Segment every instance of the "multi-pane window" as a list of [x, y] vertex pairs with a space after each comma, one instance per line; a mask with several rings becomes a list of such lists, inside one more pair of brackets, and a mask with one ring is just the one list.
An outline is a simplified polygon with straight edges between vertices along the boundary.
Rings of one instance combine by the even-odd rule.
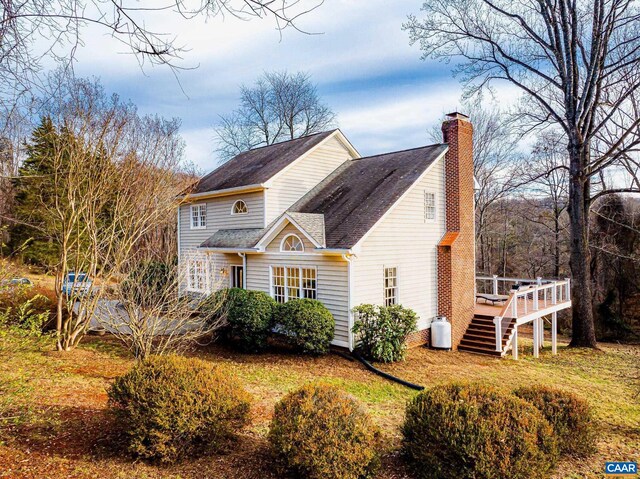
[[425, 221], [432, 221], [436, 219], [436, 204], [435, 193], [427, 191], [426, 190], [424, 194], [425, 216]]
[[287, 287], [287, 300], [301, 297], [300, 296], [300, 269], [296, 268], [286, 267]]
[[317, 299], [317, 274], [315, 268], [272, 266], [271, 271], [271, 287], [272, 295], [277, 302], [284, 303], [291, 299], [300, 298]]
[[206, 203], [201, 204], [197, 204], [190, 207], [191, 217], [191, 229], [202, 229], [206, 228]]
[[272, 283], [271, 287], [272, 289], [272, 294], [274, 298], [278, 303], [282, 303], [286, 302], [285, 274], [285, 267], [272, 267], [272, 273], [271, 277]]
[[281, 251], [286, 252], [304, 252], [304, 246], [302, 241], [296, 234], [290, 234], [284, 238], [281, 244]]
[[239, 200], [234, 203], [234, 204], [232, 208], [232, 214], [239, 214], [237, 215], [243, 214], [247, 214], [248, 212], [248, 208], [246, 204], [243, 200]]
[[188, 290], [198, 292], [206, 292], [207, 276], [206, 261], [201, 259], [198, 259], [189, 261], [188, 280]]
[[387, 306], [398, 304], [397, 276], [397, 267], [384, 267], [384, 305]]
[[317, 290], [316, 269], [312, 268], [302, 268], [302, 297], [308, 299], [316, 299], [317, 294]]

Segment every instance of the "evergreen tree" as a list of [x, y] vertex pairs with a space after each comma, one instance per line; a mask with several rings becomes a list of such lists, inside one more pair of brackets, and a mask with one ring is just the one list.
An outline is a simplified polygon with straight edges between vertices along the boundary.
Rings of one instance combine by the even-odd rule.
[[56, 266], [59, 256], [59, 242], [55, 239], [56, 219], [48, 214], [49, 208], [56, 200], [63, 206], [64, 196], [55, 190], [55, 184], [52, 179], [57, 168], [60, 175], [60, 167], [65, 164], [64, 157], [61, 151], [61, 136], [50, 118], [44, 117], [37, 128], [32, 133], [30, 141], [26, 146], [27, 157], [19, 169], [18, 176], [14, 182], [16, 194], [15, 223], [11, 230], [11, 249], [27, 262], [51, 269]]

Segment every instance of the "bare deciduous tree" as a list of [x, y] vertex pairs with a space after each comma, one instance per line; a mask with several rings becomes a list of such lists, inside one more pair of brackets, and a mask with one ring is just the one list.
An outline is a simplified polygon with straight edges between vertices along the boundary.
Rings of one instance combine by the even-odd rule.
[[[142, 239], [159, 224], [174, 217], [177, 195], [187, 187], [190, 178], [180, 171], [184, 143], [178, 134], [179, 122], [151, 116], [139, 116], [131, 104], [121, 102], [117, 96], [107, 96], [98, 82], [79, 80], [62, 75], [58, 80], [60, 92], [46, 107], [56, 128], [51, 135], [52, 147], [46, 159], [51, 163], [51, 182], [54, 194], [41, 197], [39, 214], [51, 218], [43, 223], [47, 234], [61, 246], [56, 275], [58, 349], [67, 350], [74, 348], [88, 330], [95, 310], [109, 284], [120, 279]], [[86, 273], [94, 281], [88, 292], [83, 288], [63, 289], [63, 283], [69, 272]]]
[[423, 19], [411, 16], [405, 27], [409, 32], [412, 43], [418, 42], [425, 58], [461, 60], [458, 69], [471, 94], [494, 82], [507, 82], [519, 88], [523, 95], [523, 107], [520, 112], [521, 122], [530, 128], [554, 125], [564, 133], [569, 161], [569, 212], [573, 310], [571, 345], [596, 347], [589, 264], [590, 256], [588, 237], [592, 179], [637, 152], [640, 146], [640, 119], [634, 107], [640, 84], [640, 11], [635, 0], [586, 0], [567, 2], [525, 0], [515, 3], [508, 0], [433, 0], [423, 3]]
[[558, 132], [550, 131], [544, 131], [539, 136], [532, 149], [530, 160], [524, 174], [524, 179], [527, 184], [522, 198], [532, 206], [529, 210], [528, 219], [538, 224], [545, 230], [553, 236], [553, 278], [560, 278], [566, 246], [566, 212], [568, 204], [568, 183], [567, 164], [568, 160], [562, 137]]
[[250, 149], [323, 131], [332, 126], [335, 121], [335, 114], [319, 98], [316, 87], [311, 83], [309, 75], [301, 72], [292, 74], [285, 72], [266, 73], [256, 81], [254, 86], [241, 86], [241, 99], [239, 108], [227, 116], [221, 116], [220, 123], [215, 132], [218, 147], [217, 149], [222, 161], [226, 161], [239, 153]]
[[[166, 263], [153, 261], [132, 261], [123, 266], [122, 271], [127, 273], [123, 281], [114, 286], [114, 292], [105, 296], [95, 312], [97, 319], [102, 327], [125, 343], [138, 359], [143, 359], [152, 354], [158, 355], [184, 350], [213, 335], [225, 322], [223, 311], [224, 295], [201, 296], [185, 295], [179, 286], [186, 283], [189, 271], [175, 262]], [[217, 289], [222, 285], [212, 285]]]

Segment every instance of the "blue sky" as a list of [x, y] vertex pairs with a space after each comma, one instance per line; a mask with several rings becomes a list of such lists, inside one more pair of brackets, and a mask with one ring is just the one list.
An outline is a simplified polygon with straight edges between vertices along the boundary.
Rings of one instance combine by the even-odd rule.
[[311, 74], [322, 98], [336, 112], [339, 126], [360, 152], [365, 155], [414, 147], [429, 143], [428, 129], [438, 123], [443, 113], [459, 108], [461, 86], [452, 78], [450, 65], [421, 60], [418, 47], [409, 45], [408, 34], [400, 29], [408, 14], [419, 13], [420, 0], [326, 0], [321, 7], [300, 19], [298, 25], [305, 30], [322, 33], [315, 35], [305, 35], [289, 29], [280, 37], [271, 19], [244, 21], [229, 17], [183, 21], [169, 14], [157, 14], [148, 20], [153, 29], [176, 34], [178, 43], [190, 48], [180, 65], [197, 69], [180, 71], [178, 81], [167, 67], [139, 67], [137, 60], [120, 44], [99, 30], [90, 29], [84, 37], [86, 43], [77, 54], [76, 73], [85, 76], [100, 76], [107, 89], [135, 102], [142, 112], [181, 118], [187, 158], [204, 170], [215, 168], [218, 160], [214, 152], [213, 129], [219, 115], [227, 113], [238, 104], [239, 84], [250, 83], [264, 71], [274, 70], [305, 71]]

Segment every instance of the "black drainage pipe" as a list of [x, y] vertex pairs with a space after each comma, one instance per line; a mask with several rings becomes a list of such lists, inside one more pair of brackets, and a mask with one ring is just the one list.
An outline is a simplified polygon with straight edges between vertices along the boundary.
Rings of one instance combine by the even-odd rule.
[[355, 351], [352, 351], [352, 355], [363, 364], [365, 368], [378, 375], [384, 378], [400, 384], [415, 390], [421, 391], [425, 389], [425, 387], [420, 385], [415, 384], [394, 376], [383, 371], [375, 367]]

